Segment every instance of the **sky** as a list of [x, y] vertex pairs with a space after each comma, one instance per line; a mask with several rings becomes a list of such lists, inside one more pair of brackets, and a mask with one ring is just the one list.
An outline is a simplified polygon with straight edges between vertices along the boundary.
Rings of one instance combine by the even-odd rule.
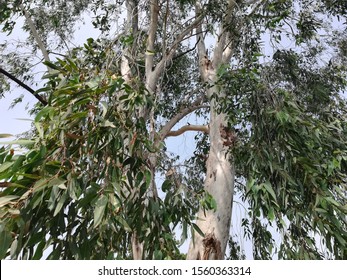
[[20, 96], [18, 94], [14, 93], [10, 95], [8, 93], [4, 98], [0, 99], [0, 134], [5, 134], [3, 133], [9, 134], [16, 135], [24, 132], [30, 129], [31, 125], [29, 121], [21, 120], [22, 119], [26, 119], [30, 118], [25, 107], [27, 106], [23, 103], [19, 104], [13, 109], [9, 109], [12, 102], [12, 98]]

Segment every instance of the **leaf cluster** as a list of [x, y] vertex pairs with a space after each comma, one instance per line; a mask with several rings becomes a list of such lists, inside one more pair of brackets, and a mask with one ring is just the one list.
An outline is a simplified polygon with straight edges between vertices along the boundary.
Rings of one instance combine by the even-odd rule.
[[[37, 113], [34, 122], [36, 130], [32, 139], [12, 142], [1, 150], [1, 223], [0, 232], [3, 241], [0, 258], [6, 257], [26, 259], [100, 259], [131, 258], [130, 236], [134, 231], [144, 245], [145, 258], [175, 258], [179, 255], [178, 244], [171, 230], [181, 221], [186, 221], [185, 228], [189, 225], [192, 217], [189, 201], [180, 191], [168, 191], [164, 201], [151, 195], [152, 177], [148, 156], [157, 150], [150, 139], [144, 120], [138, 117], [144, 106], [151, 106], [151, 100], [143, 87], [132, 88], [117, 72], [110, 71], [117, 66], [105, 66], [105, 52], [89, 46], [98, 42], [89, 40], [82, 49], [75, 49], [72, 56], [59, 59], [54, 63], [45, 63], [52, 70], [43, 77], [48, 80], [45, 87], [37, 92], [48, 95], [49, 104]], [[21, 155], [16, 147], [10, 145], [21, 145], [27, 150]]]
[[340, 94], [346, 87], [345, 74], [328, 65], [315, 69], [298, 54], [292, 51], [278, 51], [274, 56], [274, 61], [270, 65], [253, 64], [246, 68], [224, 72], [224, 81], [230, 91], [224, 102], [221, 109], [229, 114], [231, 124], [237, 127], [240, 141], [233, 151], [238, 176], [246, 181], [246, 185], [241, 187], [241, 193], [250, 206], [251, 222], [244, 221], [243, 226], [249, 233], [256, 245], [255, 257], [262, 259], [272, 258], [274, 241], [268, 227], [274, 223], [276, 227], [284, 236], [278, 253], [281, 258], [292, 259], [312, 259], [323, 258], [323, 253], [319, 253], [315, 237], [319, 236], [329, 252], [339, 259], [345, 258], [347, 245], [346, 226], [346, 171], [347, 166], [346, 111], [346, 102]]

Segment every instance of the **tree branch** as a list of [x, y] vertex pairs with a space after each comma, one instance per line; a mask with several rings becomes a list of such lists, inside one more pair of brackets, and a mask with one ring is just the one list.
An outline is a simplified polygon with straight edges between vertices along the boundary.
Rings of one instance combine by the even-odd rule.
[[50, 61], [49, 55], [47, 50], [44, 45], [44, 44], [39, 35], [35, 27], [34, 23], [31, 18], [29, 14], [22, 4], [20, 4], [20, 8], [22, 11], [28, 23], [29, 27], [36, 42], [43, 55], [43, 56], [46, 61]]
[[182, 31], [181, 32], [174, 41], [167, 55], [163, 57], [160, 61], [156, 66], [154, 70], [154, 75], [157, 79], [159, 76], [163, 71], [168, 62], [172, 60], [179, 45], [190, 32], [202, 21], [203, 17], [202, 15], [197, 16], [194, 21], [190, 24]]
[[230, 61], [233, 51], [232, 44], [232, 40], [231, 35], [228, 31], [227, 39], [226, 37], [227, 43], [226, 42], [225, 47], [222, 54], [222, 62], [224, 63], [228, 63]]
[[183, 108], [183, 109], [170, 119], [162, 128], [159, 133], [160, 137], [159, 141], [160, 140], [162, 140], [166, 138], [168, 134], [174, 126], [175, 125], [183, 118], [196, 110], [203, 108], [210, 107], [202, 104], [203, 98], [201, 97], [194, 102], [188, 107]]
[[[205, 73], [203, 65], [204, 65], [204, 61], [206, 54], [206, 48], [203, 35], [202, 28], [202, 23], [200, 22], [197, 27], [196, 30], [196, 34], [197, 32], [196, 38], [198, 45], [198, 51], [199, 67], [200, 73], [204, 80], [206, 80], [205, 77]], [[202, 12], [202, 6], [200, 1], [196, 1], [196, 14], [201, 14]]]
[[[126, 3], [127, 19], [126, 24], [125, 33], [131, 33], [135, 36], [137, 35], [138, 31], [138, 5], [135, 0], [127, 0]], [[132, 60], [132, 50], [126, 49], [125, 49], [122, 54], [121, 58], [120, 69], [121, 74], [125, 81], [128, 83], [132, 77], [131, 69], [130, 65], [129, 60]], [[116, 42], [120, 36], [118, 35], [115, 39]], [[135, 48], [135, 43], [134, 46]]]
[[186, 125], [175, 131], [169, 131], [171, 132], [167, 133], [166, 137], [178, 136], [182, 134], [187, 131], [198, 131], [206, 133], [209, 133], [209, 130], [208, 125]]
[[192, 51], [196, 49], [198, 43], [200, 38], [199, 38], [197, 42], [195, 43], [194, 47], [191, 48], [187, 50], [176, 55], [172, 58], [174, 60], [179, 58]]
[[24, 88], [37, 98], [41, 103], [42, 104], [45, 106], [48, 104], [46, 100], [35, 92], [34, 90], [12, 75], [5, 70], [0, 67], [0, 73], [4, 74], [6, 76]]
[[138, 30], [138, 5], [135, 0], [128, 0], [126, 1], [127, 15], [127, 23], [131, 28], [133, 33], [136, 34]]
[[223, 56], [224, 50], [226, 46], [226, 40], [230, 32], [226, 32], [226, 25], [228, 25], [232, 16], [236, 2], [233, 0], [229, 0], [228, 2], [227, 13], [221, 25], [220, 26], [220, 34], [218, 35], [218, 39], [216, 45], [213, 58], [213, 65], [215, 68], [219, 66], [223, 62]]
[[[151, 0], [150, 3], [150, 21], [149, 30], [146, 48], [145, 61], [145, 67], [146, 75], [148, 78], [151, 74], [153, 68], [154, 52], [154, 45], [156, 34], [158, 23], [159, 9], [158, 4], [158, 0]], [[149, 85], [150, 87], [153, 85]]]

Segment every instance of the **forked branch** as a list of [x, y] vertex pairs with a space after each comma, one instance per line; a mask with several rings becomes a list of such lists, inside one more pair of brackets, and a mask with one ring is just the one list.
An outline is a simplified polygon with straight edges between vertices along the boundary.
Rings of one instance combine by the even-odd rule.
[[197, 100], [188, 107], [184, 108], [181, 110], [166, 123], [160, 131], [159, 133], [160, 137], [160, 140], [164, 140], [168, 135], [173, 127], [183, 118], [189, 114], [199, 109], [204, 108], [208, 108], [209, 106], [202, 104], [203, 98], [200, 98]]

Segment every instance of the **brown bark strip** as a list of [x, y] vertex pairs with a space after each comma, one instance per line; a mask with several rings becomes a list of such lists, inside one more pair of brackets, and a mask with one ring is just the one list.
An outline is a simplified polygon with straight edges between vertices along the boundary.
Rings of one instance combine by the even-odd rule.
[[215, 235], [212, 233], [207, 235], [206, 235], [202, 242], [203, 242], [204, 247], [204, 251], [203, 255], [202, 260], [219, 260], [223, 259], [223, 257], [221, 249], [221, 245], [220, 241], [216, 239]]

